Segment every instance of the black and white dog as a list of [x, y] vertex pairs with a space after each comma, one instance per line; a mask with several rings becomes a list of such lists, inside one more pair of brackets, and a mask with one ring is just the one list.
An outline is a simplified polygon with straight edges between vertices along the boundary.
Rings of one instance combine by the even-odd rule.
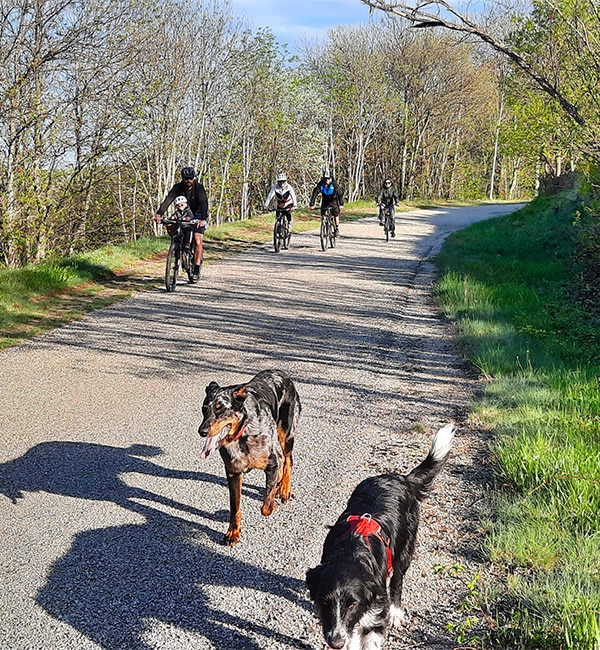
[[420, 502], [426, 496], [434, 479], [447, 461], [454, 438], [454, 425], [448, 424], [436, 433], [426, 459], [407, 475], [388, 474], [367, 478], [356, 487], [349, 500], [346, 508], [326, 537], [320, 564], [306, 573], [307, 585], [322, 625], [325, 640], [330, 650], [380, 650], [388, 625], [397, 626], [406, 619], [401, 604], [403, 578], [410, 564], [415, 548], [420, 512]]

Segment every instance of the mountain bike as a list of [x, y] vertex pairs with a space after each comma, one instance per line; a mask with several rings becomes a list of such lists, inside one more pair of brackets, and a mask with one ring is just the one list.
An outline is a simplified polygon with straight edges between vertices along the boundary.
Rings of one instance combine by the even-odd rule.
[[384, 234], [386, 242], [388, 242], [390, 235], [395, 238], [395, 224], [392, 215], [391, 205], [383, 205], [379, 208], [383, 213], [383, 224]]
[[195, 219], [184, 221], [176, 219], [163, 219], [161, 223], [170, 224], [175, 224], [176, 228], [171, 237], [171, 242], [167, 256], [165, 271], [165, 285], [167, 292], [173, 292], [176, 288], [180, 267], [187, 273], [188, 283], [195, 283], [193, 276], [195, 243], [193, 235], [193, 227], [199, 220]]
[[288, 250], [291, 237], [291, 232], [290, 223], [288, 219], [289, 214], [289, 210], [281, 209], [277, 209], [273, 232], [274, 251], [278, 253], [281, 249]]
[[324, 252], [328, 246], [335, 249], [336, 243], [336, 220], [331, 208], [332, 207], [327, 207], [324, 214], [321, 217], [320, 235], [321, 247]]

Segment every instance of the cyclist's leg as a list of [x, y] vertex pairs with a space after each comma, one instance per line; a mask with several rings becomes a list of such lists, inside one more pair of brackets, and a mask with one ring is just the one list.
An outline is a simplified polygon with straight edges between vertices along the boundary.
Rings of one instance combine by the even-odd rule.
[[340, 214], [340, 209], [337, 205], [336, 207], [332, 207], [332, 214], [334, 215], [335, 221], [335, 234], [336, 238], [339, 234]]
[[392, 203], [390, 206], [390, 212], [391, 232], [391, 236], [395, 238], [395, 205]]
[[382, 203], [379, 207], [379, 216], [378, 214], [379, 225], [382, 226], [384, 225], [385, 213], [385, 207]]
[[203, 239], [204, 227], [199, 229], [195, 229], [194, 234], [195, 249], [194, 252], [194, 264], [198, 266], [203, 263]]
[[194, 261], [193, 278], [196, 282], [200, 278], [201, 272], [201, 268], [203, 261], [203, 235], [206, 227], [195, 226], [193, 235], [195, 244], [194, 249]]
[[197, 267], [202, 263], [203, 259], [203, 235], [198, 232], [194, 232], [194, 241], [195, 245], [194, 252], [194, 263]]

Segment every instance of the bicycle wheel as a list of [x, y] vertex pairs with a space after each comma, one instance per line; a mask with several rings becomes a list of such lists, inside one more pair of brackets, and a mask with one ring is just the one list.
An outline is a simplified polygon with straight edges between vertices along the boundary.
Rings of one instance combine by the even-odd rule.
[[172, 240], [167, 257], [165, 271], [165, 285], [167, 292], [173, 292], [176, 288], [179, 269], [179, 247], [176, 241]]
[[331, 216], [329, 219], [329, 245], [332, 249], [336, 247], [336, 225], [334, 217]]
[[386, 242], [390, 241], [389, 240], [390, 226], [390, 221], [389, 216], [386, 212], [384, 219], [384, 234]]
[[273, 236], [274, 250], [276, 253], [280, 252], [281, 247], [283, 242], [282, 231], [282, 227], [281, 220], [277, 217], [274, 226]]
[[192, 234], [191, 236], [186, 233], [185, 237], [186, 237], [181, 256], [181, 264], [187, 275], [188, 283], [193, 283], [194, 258], [195, 242]]
[[184, 249], [181, 257], [182, 267], [185, 271], [187, 275], [189, 284], [193, 282], [193, 255], [192, 251]]
[[329, 221], [327, 216], [322, 216], [321, 220], [320, 233], [320, 237], [321, 247], [324, 252], [327, 248], [329, 235], [328, 229]]

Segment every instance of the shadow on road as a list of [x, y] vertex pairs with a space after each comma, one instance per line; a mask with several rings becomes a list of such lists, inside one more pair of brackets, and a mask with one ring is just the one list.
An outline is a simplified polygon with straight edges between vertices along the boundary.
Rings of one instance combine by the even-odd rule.
[[[231, 614], [212, 601], [207, 590], [236, 589], [252, 602], [260, 599], [260, 592], [270, 594], [307, 609], [309, 605], [302, 593], [304, 586], [301, 581], [276, 574], [206, 548], [201, 541], [207, 535], [215, 544], [222, 539], [222, 532], [204, 524], [185, 519], [185, 514], [212, 522], [227, 520], [227, 512], [210, 513], [147, 490], [128, 485], [120, 476], [129, 472], [159, 477], [222, 484], [226, 500], [226, 480], [205, 473], [167, 469], [148, 460], [163, 453], [157, 446], [135, 445], [125, 448], [78, 442], [48, 442], [37, 445], [20, 457], [0, 465], [0, 491], [16, 505], [31, 492], [44, 492], [82, 499], [108, 501], [143, 516], [146, 523], [124, 525], [85, 531], [76, 536], [67, 554], [56, 561], [49, 571], [46, 584], [37, 595], [36, 602], [53, 617], [71, 626], [107, 650], [149, 650], [156, 647], [156, 635], [175, 638], [184, 630], [199, 633], [212, 643], [213, 647], [259, 649], [254, 637], [261, 636], [298, 648], [310, 648], [297, 639], [287, 636], [259, 623], [249, 615], [247, 620]], [[166, 506], [182, 514], [168, 514], [153, 506]], [[260, 499], [260, 494], [250, 493], [253, 498]]]
[[37, 602], [51, 615], [75, 628], [107, 650], [149, 650], [163, 644], [155, 637], [179, 639], [177, 647], [181, 647], [181, 630], [199, 633], [211, 642], [211, 647], [255, 649], [266, 646], [257, 644], [252, 637], [260, 636], [298, 648], [310, 648], [298, 640], [281, 634], [250, 619], [246, 620], [219, 608], [218, 601], [213, 603], [206, 587], [237, 590], [251, 602], [255, 600], [248, 591], [262, 591], [302, 606], [308, 606], [301, 594], [302, 585], [299, 581], [269, 572], [224, 555], [216, 554], [193, 541], [198, 527], [155, 510], [144, 525], [126, 525], [85, 532], [77, 536], [69, 552], [52, 566], [46, 585], [37, 595]]

